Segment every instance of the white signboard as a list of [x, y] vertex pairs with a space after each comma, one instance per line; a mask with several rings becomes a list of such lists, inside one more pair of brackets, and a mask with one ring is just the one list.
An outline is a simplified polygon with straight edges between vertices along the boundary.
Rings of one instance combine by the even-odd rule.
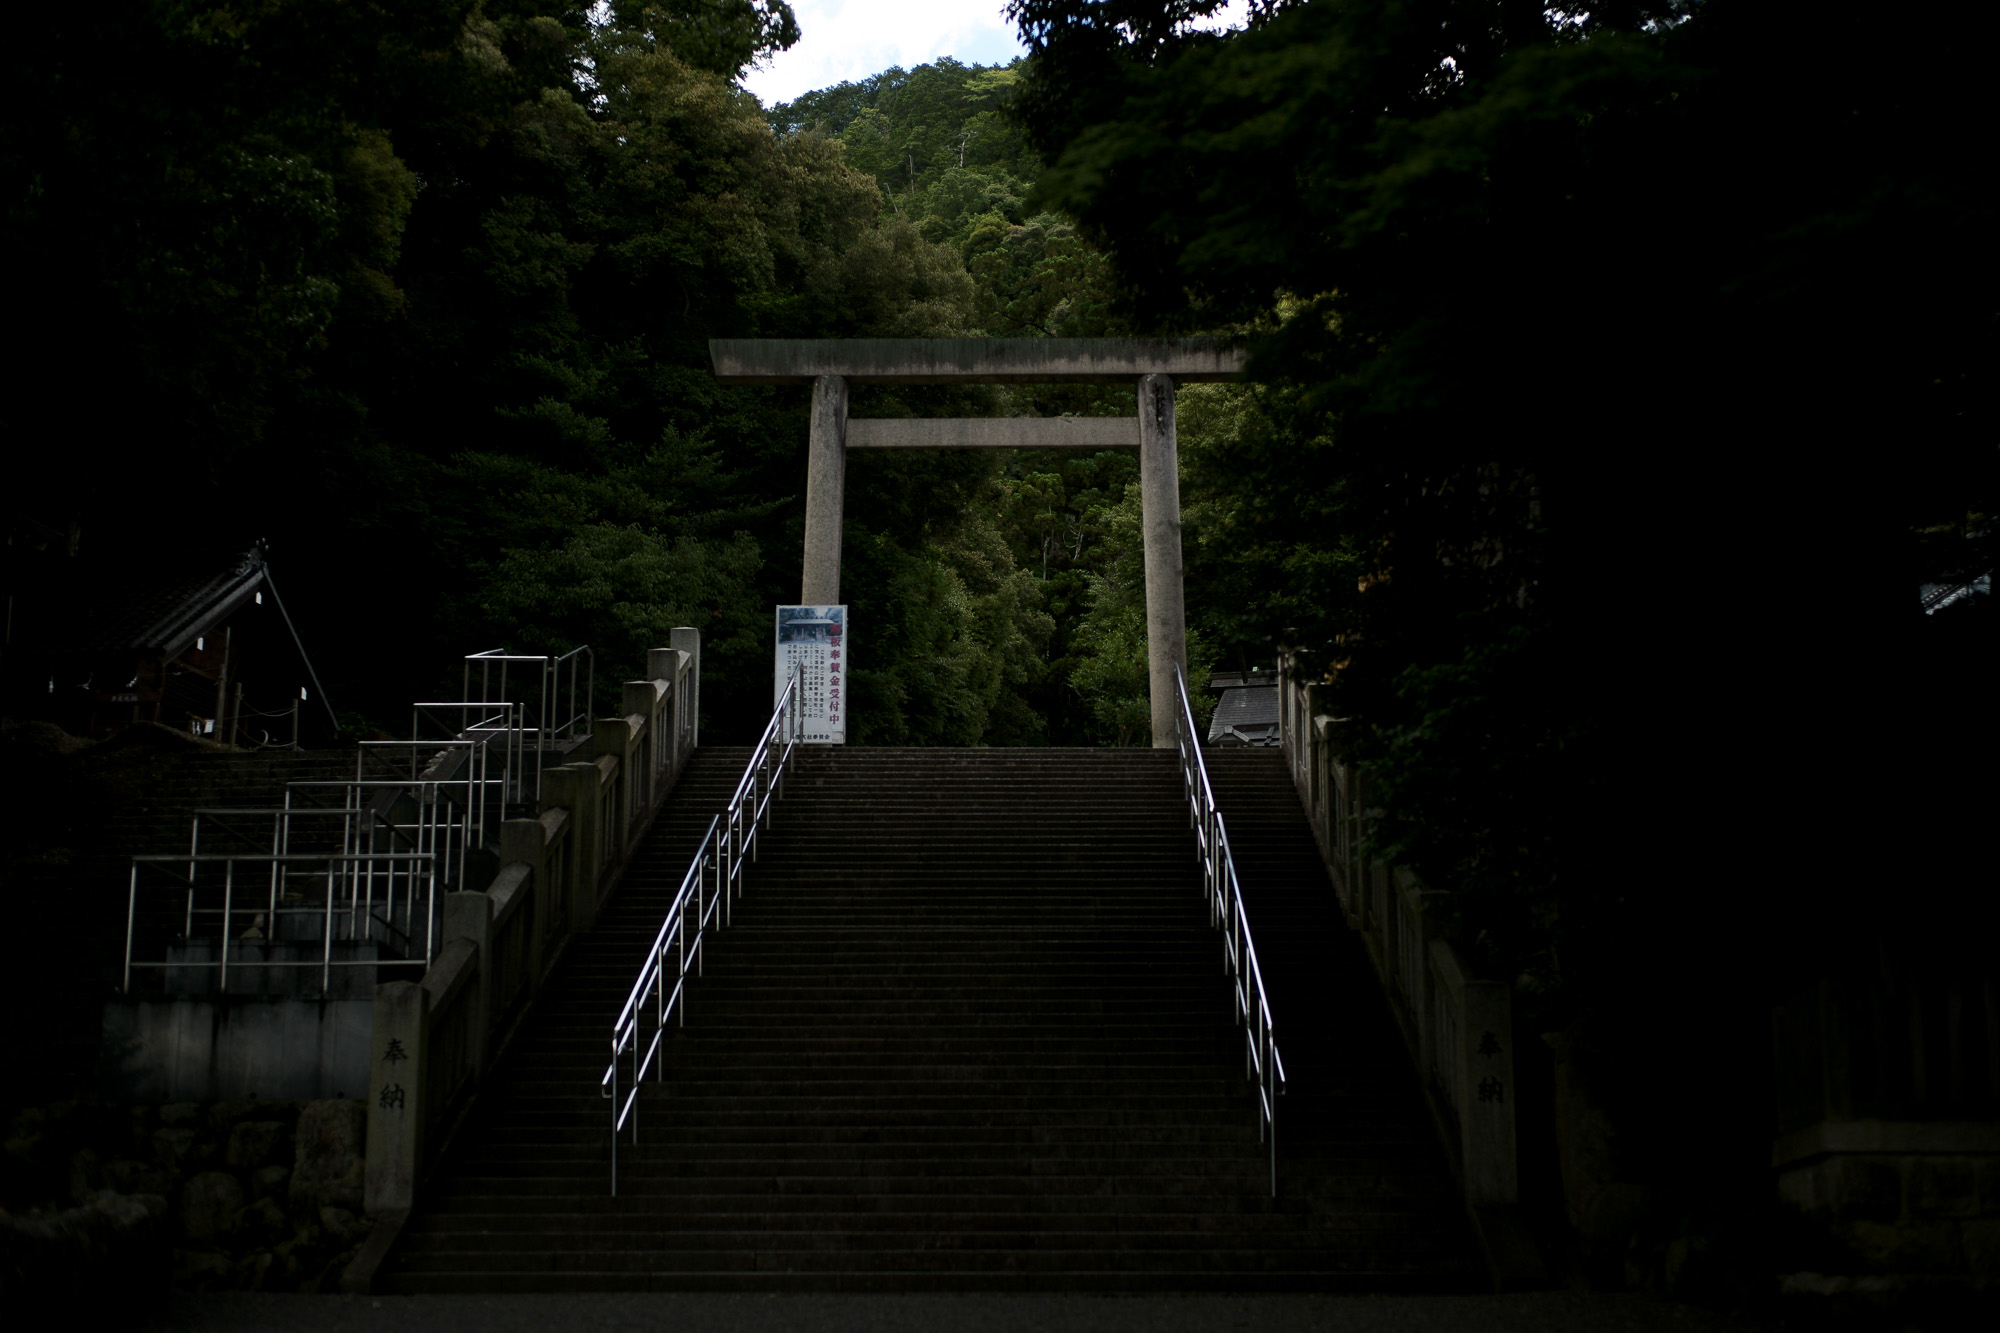
[[830, 606], [777, 606], [776, 611], [774, 707], [796, 669], [802, 671], [802, 740], [811, 743], [844, 744], [847, 694], [848, 640], [844, 605]]

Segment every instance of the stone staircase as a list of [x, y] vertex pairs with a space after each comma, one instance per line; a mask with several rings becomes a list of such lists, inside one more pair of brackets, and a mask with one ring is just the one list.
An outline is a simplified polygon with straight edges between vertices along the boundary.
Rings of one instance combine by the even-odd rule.
[[606, 1290], [1457, 1290], [1473, 1281], [1468, 1242], [1410, 1070], [1358, 948], [1339, 921], [1296, 801], [1275, 753], [1217, 754], [1214, 770], [1233, 825], [1267, 974], [1287, 978], [1273, 1000], [1293, 1091], [1279, 1104], [1281, 1197], [1272, 1201], [1257, 1116], [1169, 751], [809, 750], [799, 758], [731, 928], [716, 937], [660, 1082], [642, 1095], [639, 1144], [620, 1146], [620, 1195], [609, 1197], [608, 1104], [598, 1095], [612, 1021], [707, 821], [729, 798], [746, 753], [699, 750], [595, 931], [579, 939], [425, 1190], [381, 1281], [394, 1292]]

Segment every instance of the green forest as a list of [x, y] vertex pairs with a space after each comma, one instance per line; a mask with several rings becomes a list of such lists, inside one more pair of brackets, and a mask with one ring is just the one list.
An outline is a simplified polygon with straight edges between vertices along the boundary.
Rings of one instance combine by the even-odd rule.
[[[5, 361], [11, 507], [111, 569], [269, 544], [329, 693], [355, 731], [394, 724], [412, 696], [451, 686], [463, 652], [594, 647], [608, 689], [680, 623], [706, 635], [709, 736], [745, 736], [765, 711], [767, 615], [798, 588], [807, 394], [714, 384], [709, 337], [1234, 335], [1252, 347], [1252, 385], [1185, 388], [1180, 410], [1193, 677], [1295, 648], [1382, 777], [1385, 849], [1510, 907], [1488, 924], [1495, 958], [1544, 959], [1568, 884], [1641, 835], [1633, 813], [1676, 800], [1675, 768], [1636, 758], [1722, 737], [1768, 768], [1825, 746], [1820, 719], [1898, 696], [1975, 689], [1990, 616], [1920, 617], [1911, 588], [1992, 567], [1993, 205], [1979, 185], [1976, 93], [1935, 73], [1922, 38], [1869, 6], [1670, 0], [1571, 11], [1475, 0], [1260, 1], [1245, 32], [1194, 31], [1210, 0], [1015, 0], [1030, 58], [1003, 69], [939, 61], [761, 107], [736, 80], [798, 34], [781, 0], [565, 6], [530, 0], [126, 2], [25, 15], [5, 58], [18, 95], [0, 141], [17, 336]], [[1134, 458], [1118, 452], [855, 458], [844, 564], [863, 649], [854, 678], [856, 744], [1127, 745], [1146, 743]], [[857, 391], [856, 414], [1129, 413], [1129, 394], [1059, 387]]]
[[[20, 304], [48, 326], [10, 365], [9, 438], [77, 435], [88, 444], [35, 450], [42, 483], [23, 502], [50, 528], [78, 522], [86, 558], [211, 558], [264, 537], [333, 703], [356, 733], [396, 726], [411, 698], [456, 685], [458, 657], [481, 648], [543, 653], [591, 644], [607, 699], [681, 623], [705, 634], [709, 736], [753, 735], [767, 709], [769, 607], [797, 598], [807, 405], [804, 391], [720, 389], [707, 370], [709, 337], [1089, 335], [1119, 330], [1105, 259], [1062, 215], [1029, 206], [1042, 161], [1007, 114], [1021, 71], [940, 62], [762, 108], [732, 80], [794, 32], [785, 6], [737, 6], [738, 26], [716, 28], [712, 7], [617, 6], [592, 22], [577, 8], [486, 0], [428, 5], [125, 5], [91, 18], [47, 16], [13, 59], [33, 109], [7, 126], [11, 236], [33, 263]], [[855, 744], [1147, 744], [1135, 457], [1105, 454], [856, 458], [847, 502], [847, 586], [866, 645], [853, 679]], [[1050, 389], [1033, 403], [1004, 390], [857, 393], [858, 415], [1132, 412], [1130, 393]], [[1188, 454], [1232, 426], [1235, 398], [1203, 389], [1184, 413]], [[1197, 618], [1196, 655], [1272, 659], [1261, 628], [1229, 644]]]
[[[1979, 185], [1976, 94], [1933, 73], [1920, 38], [1867, 6], [1675, 0], [1570, 11], [1469, 0], [1271, 0], [1228, 36], [1193, 30], [1209, 0], [1015, 0], [1029, 59], [999, 68], [940, 60], [762, 107], [736, 80], [798, 34], [780, 0], [561, 7], [535, 0], [128, 2], [30, 14], [5, 58], [19, 96], [0, 140], [16, 323], [2, 411], [16, 478], [7, 503], [109, 570], [239, 551], [263, 537], [334, 704], [357, 733], [396, 724], [411, 697], [452, 689], [463, 652], [593, 647], [606, 691], [681, 623], [705, 634], [707, 736], [747, 738], [768, 708], [767, 617], [799, 588], [807, 391], [718, 387], [705, 350], [710, 337], [1232, 335], [1252, 348], [1252, 382], [1179, 394], [1192, 673], [1264, 665], [1291, 646], [1378, 776], [1383, 850], [1465, 890], [1493, 965], [1559, 990], [1558, 939], [1605, 929], [1594, 885], [1684, 799], [1690, 743], [1730, 750], [1737, 770], [1794, 773], [1835, 744], [1824, 718], [1980, 692], [1992, 616], [1921, 616], [1912, 589], [1993, 567], [1994, 205]], [[851, 736], [858, 745], [1147, 744], [1135, 457], [1107, 453], [857, 455], [850, 468], [844, 579], [860, 636]], [[1130, 413], [1128, 392], [1059, 387], [856, 390], [856, 415]], [[1960, 809], [1922, 727], [1893, 738], [1909, 810]], [[1828, 830], [1845, 816], [1792, 779], [1779, 795]]]

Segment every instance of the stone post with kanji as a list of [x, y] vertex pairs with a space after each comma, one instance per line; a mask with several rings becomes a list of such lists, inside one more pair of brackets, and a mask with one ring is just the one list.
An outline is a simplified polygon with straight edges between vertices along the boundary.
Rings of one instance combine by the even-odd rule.
[[1467, 1203], [1476, 1206], [1515, 1203], [1518, 1197], [1515, 1121], [1516, 1092], [1512, 1058], [1511, 1001], [1507, 986], [1500, 982], [1469, 980], [1465, 983], [1462, 1036], [1465, 1066], [1462, 1075], [1465, 1099], [1460, 1115]]
[[405, 1212], [412, 1206], [422, 1144], [425, 1057], [427, 1053], [429, 992], [418, 982], [389, 982], [377, 986], [373, 1021], [364, 1202], [367, 1213], [377, 1218]]

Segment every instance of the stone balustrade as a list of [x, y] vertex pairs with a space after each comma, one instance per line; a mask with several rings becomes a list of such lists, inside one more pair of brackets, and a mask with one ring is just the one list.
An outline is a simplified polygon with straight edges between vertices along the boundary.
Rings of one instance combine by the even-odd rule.
[[623, 715], [596, 722], [590, 756], [543, 772], [539, 816], [505, 821], [500, 834], [501, 868], [487, 890], [447, 894], [443, 919], [444, 945], [420, 981], [383, 983], [375, 993], [369, 1093], [365, 1209], [378, 1223], [342, 1285], [364, 1291], [412, 1206], [426, 1170], [469, 1109], [482, 1078], [515, 1030], [569, 938], [591, 927], [634, 850], [697, 744], [699, 638], [694, 630], [675, 630], [675, 647], [649, 653], [650, 678], [622, 686]]
[[1317, 686], [1301, 682], [1288, 655], [1280, 664], [1281, 747], [1346, 919], [1364, 943], [1420, 1077], [1437, 1132], [1463, 1193], [1464, 1203], [1497, 1287], [1510, 1290], [1542, 1283], [1542, 1261], [1518, 1216], [1518, 1173], [1515, 1124], [1516, 1098], [1511, 995], [1508, 984], [1478, 977], [1449, 933], [1451, 893], [1428, 885], [1413, 872], [1369, 857], [1367, 829], [1374, 810], [1368, 798], [1366, 769], [1344, 752], [1339, 721], [1316, 708]]

